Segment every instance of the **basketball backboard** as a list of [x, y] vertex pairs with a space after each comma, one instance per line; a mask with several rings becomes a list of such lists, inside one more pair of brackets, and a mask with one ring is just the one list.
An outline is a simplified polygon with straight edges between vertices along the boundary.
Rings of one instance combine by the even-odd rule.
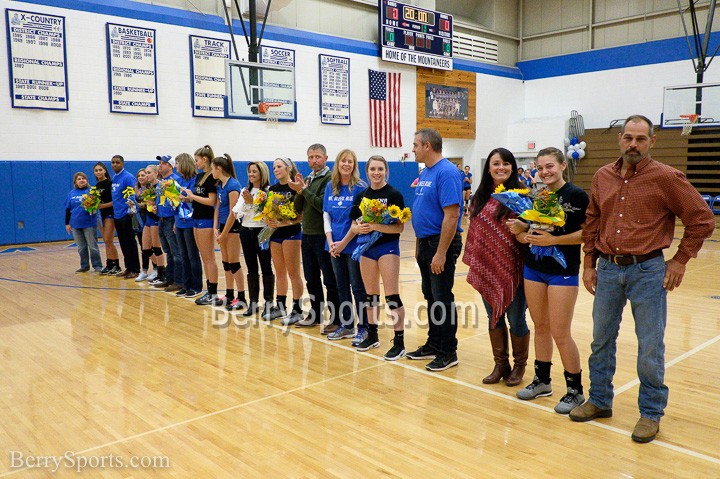
[[662, 127], [681, 127], [689, 123], [688, 116], [692, 114], [698, 114], [697, 127], [720, 125], [720, 83], [707, 83], [665, 87], [663, 99]]
[[228, 60], [226, 64], [226, 117], [231, 118], [266, 120], [268, 115], [268, 109], [258, 107], [260, 103], [271, 104], [272, 108], [271, 115], [279, 121], [292, 122], [297, 121], [297, 115], [294, 76], [294, 67]]

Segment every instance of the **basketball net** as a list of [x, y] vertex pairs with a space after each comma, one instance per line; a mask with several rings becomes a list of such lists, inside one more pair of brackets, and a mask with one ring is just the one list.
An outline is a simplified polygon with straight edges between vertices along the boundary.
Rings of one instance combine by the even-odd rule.
[[280, 102], [260, 102], [258, 105], [258, 113], [265, 115], [267, 126], [271, 128], [275, 128], [279, 123], [279, 111], [276, 109], [284, 104]]
[[687, 123], [683, 124], [681, 136], [687, 136], [691, 134], [694, 125], [698, 123], [699, 118], [699, 114], [683, 114], [679, 116], [687, 121]]

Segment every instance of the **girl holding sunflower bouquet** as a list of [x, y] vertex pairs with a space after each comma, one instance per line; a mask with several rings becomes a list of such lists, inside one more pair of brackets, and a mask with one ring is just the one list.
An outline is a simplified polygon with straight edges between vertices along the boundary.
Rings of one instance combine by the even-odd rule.
[[537, 255], [530, 251], [525, 252], [524, 283], [527, 302], [535, 327], [535, 377], [531, 384], [517, 393], [518, 398], [528, 400], [552, 394], [550, 373], [554, 342], [558, 349], [564, 369], [567, 391], [555, 408], [556, 413], [566, 414], [585, 401], [581, 378], [581, 365], [578, 348], [571, 335], [571, 324], [579, 287], [580, 247], [582, 240], [582, 225], [585, 221], [585, 211], [589, 202], [588, 195], [580, 188], [565, 181], [564, 176], [567, 166], [564, 153], [556, 148], [544, 148], [537, 155], [538, 177], [545, 183], [547, 190], [535, 195], [533, 209], [523, 213], [521, 217], [528, 217], [536, 226], [536, 221], [542, 220], [554, 222], [554, 226], [537, 231], [519, 220], [512, 220], [507, 223], [520, 242], [533, 246], [556, 247], [563, 255], [565, 266], [553, 256]]
[[[356, 235], [368, 235], [379, 232], [377, 240], [360, 254], [360, 268], [367, 295], [366, 306], [368, 329], [368, 336], [356, 346], [359, 352], [379, 347], [378, 325], [380, 290], [380, 278], [383, 282], [386, 302], [394, 321], [394, 336], [393, 347], [384, 355], [385, 359], [391, 361], [399, 359], [405, 355], [404, 334], [404, 324], [405, 312], [399, 293], [399, 276], [400, 256], [399, 237], [404, 228], [403, 219], [407, 221], [410, 215], [405, 206], [402, 194], [387, 183], [389, 169], [387, 162], [382, 156], [375, 155], [370, 157], [366, 165], [366, 173], [371, 185], [356, 197], [350, 215], [353, 221], [349, 234], [344, 237], [343, 242]], [[394, 216], [398, 219], [390, 224], [379, 222], [369, 222], [381, 215], [384, 209], [388, 210], [390, 216]], [[357, 241], [362, 242], [362, 236]]]
[[[157, 193], [156, 188], [158, 184], [158, 167], [154, 163], [145, 167], [145, 182], [136, 195], [136, 199], [141, 210], [145, 211], [145, 222], [143, 230], [141, 250], [142, 256], [142, 272], [135, 281], [148, 280], [150, 285], [165, 284], [165, 259], [160, 240], [157, 211]], [[152, 275], [148, 275], [147, 270], [154, 255], [154, 259], [153, 263], [156, 267], [156, 272]]]

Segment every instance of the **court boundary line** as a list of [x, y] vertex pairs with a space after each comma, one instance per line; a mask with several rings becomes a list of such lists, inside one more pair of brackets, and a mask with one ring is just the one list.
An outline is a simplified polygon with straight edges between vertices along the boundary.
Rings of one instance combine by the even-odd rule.
[[[397, 361], [387, 361], [381, 356], [377, 356], [368, 352], [358, 352], [355, 348], [342, 345], [324, 338], [310, 335], [296, 329], [291, 326], [282, 326], [263, 321], [256, 318], [255, 321], [273, 328], [283, 330], [287, 329], [290, 333], [316, 341], [330, 346], [353, 351], [354, 353], [374, 358], [384, 364], [403, 368], [417, 372], [428, 377], [442, 380], [500, 398], [511, 402], [542, 411], [551, 413], [555, 416], [564, 416], [568, 421], [573, 422], [565, 415], [558, 415], [552, 408], [504, 394], [487, 388], [454, 378], [445, 376], [436, 372], [427, 371], [403, 362], [402, 359]], [[720, 459], [657, 439], [649, 443], [689, 456], [712, 463], [720, 465]], [[631, 436], [631, 432], [593, 420], [585, 423], [629, 437]]]
[[[693, 348], [665, 363], [665, 371], [683, 360], [694, 355], [712, 345], [720, 341], [720, 335], [718, 335]], [[631, 381], [615, 389], [615, 395], [618, 395], [640, 384], [639, 378], [636, 378]]]

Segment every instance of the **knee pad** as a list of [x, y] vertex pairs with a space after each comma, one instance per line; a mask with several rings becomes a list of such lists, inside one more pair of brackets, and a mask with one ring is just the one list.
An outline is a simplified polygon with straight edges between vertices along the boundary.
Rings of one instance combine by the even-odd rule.
[[379, 294], [375, 295], [367, 294], [366, 297], [366, 302], [368, 307], [378, 307], [380, 303], [380, 296]]
[[152, 251], [155, 256], [161, 256], [163, 253], [163, 251], [161, 247], [154, 247], [153, 246]]
[[241, 265], [240, 262], [236, 262], [234, 263], [229, 263], [229, 270], [234, 274], [241, 269]]
[[223, 261], [222, 262], [223, 270], [226, 271], [230, 271], [230, 263]]
[[153, 249], [151, 248], [149, 249], [143, 249], [142, 252], [143, 257], [149, 258], [151, 257], [153, 253]]
[[392, 310], [398, 309], [404, 306], [403, 305], [403, 304], [399, 294], [392, 294], [394, 295], [389, 295], [385, 297], [386, 303], [389, 309]]

